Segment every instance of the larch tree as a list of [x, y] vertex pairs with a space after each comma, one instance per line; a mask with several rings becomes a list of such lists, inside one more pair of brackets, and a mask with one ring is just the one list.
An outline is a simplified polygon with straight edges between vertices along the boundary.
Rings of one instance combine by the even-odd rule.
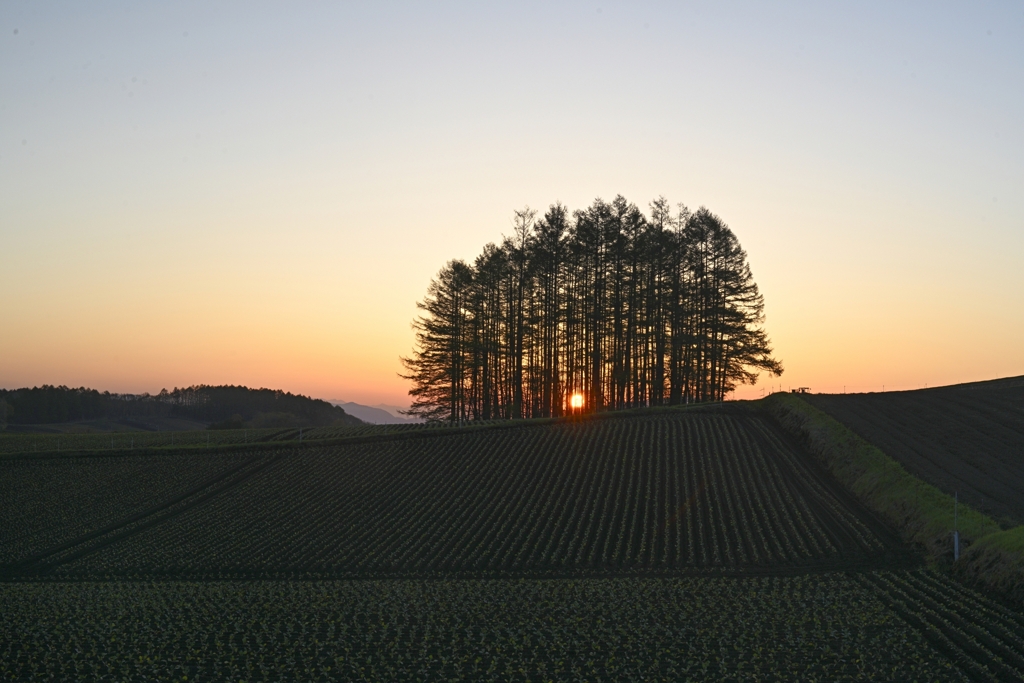
[[451, 260], [430, 283], [413, 326], [417, 340], [412, 356], [402, 359], [414, 401], [410, 413], [434, 420], [511, 419], [565, 415], [572, 395], [581, 395], [587, 413], [633, 407], [723, 400], [741, 384], [754, 384], [762, 372], [777, 376], [783, 372], [764, 329], [764, 303], [737, 237], [719, 217], [702, 207], [694, 213], [661, 197], [650, 204], [650, 218], [620, 195], [609, 203], [598, 199], [588, 208], [572, 212], [557, 202], [540, 218], [529, 208], [514, 212], [513, 233], [498, 245], [488, 244], [472, 265]]

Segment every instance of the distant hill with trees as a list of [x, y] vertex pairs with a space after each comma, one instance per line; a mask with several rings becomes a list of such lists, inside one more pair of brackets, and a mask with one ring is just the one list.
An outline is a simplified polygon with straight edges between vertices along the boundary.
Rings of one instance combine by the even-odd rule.
[[0, 425], [40, 425], [101, 420], [145, 422], [157, 418], [179, 418], [206, 424], [214, 428], [325, 426], [363, 423], [339, 407], [322, 400], [266, 388], [254, 389], [242, 386], [217, 386], [199, 385], [162, 391], [157, 394], [123, 394], [98, 391], [94, 389], [44, 385], [40, 387], [0, 390]]

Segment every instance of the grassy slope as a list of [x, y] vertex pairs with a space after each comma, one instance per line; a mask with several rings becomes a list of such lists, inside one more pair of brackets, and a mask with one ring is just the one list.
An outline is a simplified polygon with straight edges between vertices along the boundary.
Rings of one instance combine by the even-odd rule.
[[981, 538], [965, 552], [960, 561], [954, 565], [954, 572], [961, 576], [992, 588], [1010, 597], [1019, 605], [1024, 606], [1024, 526], [1019, 526], [1012, 529], [991, 534]]
[[[953, 498], [908, 473], [902, 466], [833, 418], [794, 395], [776, 394], [763, 401], [764, 407], [787, 431], [801, 439], [839, 481], [850, 489], [870, 508], [893, 524], [908, 541], [924, 549], [932, 560], [952, 561], [951, 532], [953, 525]], [[1024, 526], [1002, 531], [994, 520], [961, 503], [959, 507], [958, 527], [967, 549], [953, 568], [956, 573], [1009, 596], [1024, 605]]]

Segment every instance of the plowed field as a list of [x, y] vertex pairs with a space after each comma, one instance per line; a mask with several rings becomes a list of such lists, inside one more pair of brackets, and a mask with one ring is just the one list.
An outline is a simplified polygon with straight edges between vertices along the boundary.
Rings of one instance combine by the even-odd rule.
[[[55, 525], [44, 514], [13, 530], [6, 571], [24, 575], [99, 576], [256, 577], [303, 574], [321, 577], [480, 575], [566, 576], [653, 573], [790, 572], [813, 568], [884, 567], [914, 561], [892, 533], [821, 472], [811, 460], [756, 411], [739, 408], [688, 414], [677, 413], [516, 428], [234, 455], [213, 455], [182, 477], [167, 456], [105, 457], [4, 463], [13, 490], [21, 479], [46, 471], [48, 483], [36, 487], [33, 499], [38, 508], [79, 501], [79, 525], [64, 527], [86, 532], [47, 547], [48, 536], [29, 532], [35, 526]], [[142, 467], [167, 471], [164, 490], [128, 486], [127, 481]], [[14, 513], [8, 530], [20, 526]], [[116, 486], [96, 488], [99, 480]], [[125, 516], [111, 521], [115, 509]]]
[[831, 415], [904, 466], [911, 473], [950, 494], [958, 491], [960, 499], [1008, 526], [1024, 524], [1024, 376], [999, 380], [913, 391], [866, 394], [832, 395], [810, 394], [802, 398]]
[[952, 580], [940, 570], [928, 569], [894, 534], [821, 470], [811, 456], [751, 406], [737, 405], [645, 412], [575, 421], [327, 435], [335, 441], [226, 446], [203, 450], [29, 454], [0, 461], [0, 680], [489, 680], [751, 680], [1018, 681], [1024, 679], [1024, 615]]

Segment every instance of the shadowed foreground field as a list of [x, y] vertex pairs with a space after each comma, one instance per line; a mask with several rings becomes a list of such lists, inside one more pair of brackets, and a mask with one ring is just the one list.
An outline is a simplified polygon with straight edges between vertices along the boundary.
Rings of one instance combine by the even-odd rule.
[[[100, 680], [426, 680], [815, 680], [860, 679], [903, 681], [1011, 680], [1018, 669], [996, 664], [995, 656], [1014, 653], [996, 634], [1020, 633], [1024, 620], [975, 594], [961, 595], [971, 615], [982, 614], [990, 623], [988, 650], [965, 618], [940, 627], [906, 621], [899, 613], [915, 609], [912, 620], [927, 612], [920, 603], [926, 593], [955, 598], [958, 588], [924, 570], [918, 572], [816, 575], [799, 577], [557, 580], [351, 581], [33, 583], [7, 585], [0, 595], [0, 677], [94, 678]], [[959, 645], [942, 634], [939, 628], [950, 628]], [[896, 611], [890, 608], [894, 599], [905, 600]], [[972, 659], [991, 658], [986, 666]]]
[[106, 680], [837, 680], [1019, 680], [1024, 677], [1024, 616], [932, 569], [824, 471], [813, 457], [756, 408], [736, 405], [712, 408], [643, 411], [580, 421], [532, 422], [478, 428], [359, 433], [351, 438], [203, 449], [30, 454], [0, 460], [0, 678], [53, 678]]

